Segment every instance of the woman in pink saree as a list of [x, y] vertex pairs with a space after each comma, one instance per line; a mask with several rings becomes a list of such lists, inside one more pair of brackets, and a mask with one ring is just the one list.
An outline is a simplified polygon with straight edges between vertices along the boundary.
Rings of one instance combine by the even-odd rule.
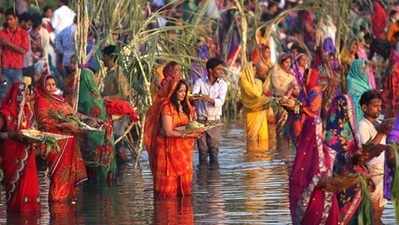
[[300, 101], [296, 101], [296, 104], [282, 102], [286, 107], [293, 110], [296, 117], [293, 125], [296, 138], [296, 145], [297, 147], [295, 160], [291, 171], [289, 183], [289, 192], [290, 208], [292, 219], [294, 225], [311, 225], [330, 224], [328, 225], [338, 224], [338, 215], [339, 211], [336, 199], [334, 193], [328, 192], [319, 187], [319, 183], [323, 177], [332, 175], [332, 168], [333, 160], [328, 151], [323, 147], [323, 127], [321, 122], [320, 115], [322, 96], [319, 84], [319, 72], [315, 69], [306, 71], [304, 76], [305, 86], [301, 95]]

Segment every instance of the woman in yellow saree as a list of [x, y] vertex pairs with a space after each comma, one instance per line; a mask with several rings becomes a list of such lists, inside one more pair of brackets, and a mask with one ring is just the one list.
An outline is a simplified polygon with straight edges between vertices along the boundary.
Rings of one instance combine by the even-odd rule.
[[269, 132], [268, 131], [268, 105], [270, 98], [265, 95], [264, 91], [263, 76], [267, 75], [267, 73], [261, 64], [247, 63], [243, 68], [240, 75], [239, 84], [241, 91], [241, 102], [243, 106], [244, 110], [245, 126], [246, 127], [247, 139], [248, 142], [262, 142], [264, 147], [268, 147]]

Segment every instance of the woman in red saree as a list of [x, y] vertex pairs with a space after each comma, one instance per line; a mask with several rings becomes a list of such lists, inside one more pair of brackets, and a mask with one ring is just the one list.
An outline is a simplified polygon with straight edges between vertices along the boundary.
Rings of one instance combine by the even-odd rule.
[[66, 201], [74, 199], [76, 197], [77, 185], [86, 180], [87, 179], [85, 165], [81, 155], [76, 136], [78, 132], [77, 126], [72, 123], [63, 123], [54, 117], [54, 112], [65, 116], [74, 114], [72, 107], [60, 96], [55, 94], [57, 90], [54, 77], [50, 76], [44, 76], [36, 93], [36, 106], [35, 110], [40, 130], [60, 134], [69, 135], [72, 137], [58, 141], [60, 151], [52, 150], [47, 156], [47, 160], [49, 168], [50, 183], [49, 198], [50, 201]]
[[36, 165], [35, 152], [31, 144], [23, 143], [21, 138], [16, 133], [20, 130], [30, 128], [32, 124], [33, 112], [28, 97], [25, 93], [25, 85], [22, 83], [15, 83], [12, 87], [8, 95], [4, 100], [0, 110], [0, 129], [1, 133], [0, 144], [0, 158], [2, 158], [2, 168], [4, 172], [4, 185], [6, 190], [7, 200], [7, 207], [8, 211], [12, 212], [31, 213], [40, 211], [39, 194], [40, 193]]
[[154, 183], [154, 192], [156, 197], [164, 198], [180, 196], [187, 196], [191, 195], [192, 181], [192, 156], [195, 138], [199, 136], [200, 133], [185, 134], [175, 128], [186, 125], [194, 118], [194, 112], [188, 100], [187, 95], [188, 87], [186, 83], [180, 79], [180, 74], [166, 78], [153, 104], [147, 113], [145, 125], [144, 143], [148, 152]]
[[301, 225], [338, 224], [338, 216], [339, 211], [336, 199], [334, 193], [324, 191], [318, 184], [323, 177], [332, 175], [332, 166], [333, 160], [328, 151], [323, 145], [323, 127], [321, 122], [320, 115], [322, 96], [319, 84], [319, 72], [315, 69], [305, 72], [305, 86], [302, 92], [300, 100], [295, 105], [282, 102], [282, 104], [295, 111], [296, 119], [293, 124], [296, 137], [296, 155], [290, 176], [289, 185], [289, 191], [290, 207], [292, 219], [294, 225]]

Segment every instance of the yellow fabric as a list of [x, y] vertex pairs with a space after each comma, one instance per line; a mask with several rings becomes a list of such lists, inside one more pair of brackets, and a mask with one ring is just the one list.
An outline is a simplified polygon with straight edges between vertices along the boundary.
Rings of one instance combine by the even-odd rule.
[[246, 64], [243, 68], [240, 75], [239, 84], [241, 91], [241, 102], [244, 108], [244, 115], [248, 141], [257, 140], [268, 140], [268, 123], [267, 119], [269, 98], [263, 94], [263, 84], [261, 80], [255, 78], [255, 70], [251, 64]]

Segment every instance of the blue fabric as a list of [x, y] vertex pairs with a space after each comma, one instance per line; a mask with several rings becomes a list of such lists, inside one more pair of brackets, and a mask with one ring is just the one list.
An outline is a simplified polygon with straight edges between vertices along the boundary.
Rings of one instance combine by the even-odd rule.
[[355, 107], [356, 118], [357, 122], [361, 122], [360, 121], [363, 117], [363, 113], [359, 102], [362, 94], [367, 91], [372, 89], [371, 88], [369, 84], [368, 77], [365, 73], [364, 70], [365, 63], [363, 60], [357, 59], [353, 61], [353, 62], [347, 76], [348, 93], [351, 97], [353, 101], [353, 103]]

